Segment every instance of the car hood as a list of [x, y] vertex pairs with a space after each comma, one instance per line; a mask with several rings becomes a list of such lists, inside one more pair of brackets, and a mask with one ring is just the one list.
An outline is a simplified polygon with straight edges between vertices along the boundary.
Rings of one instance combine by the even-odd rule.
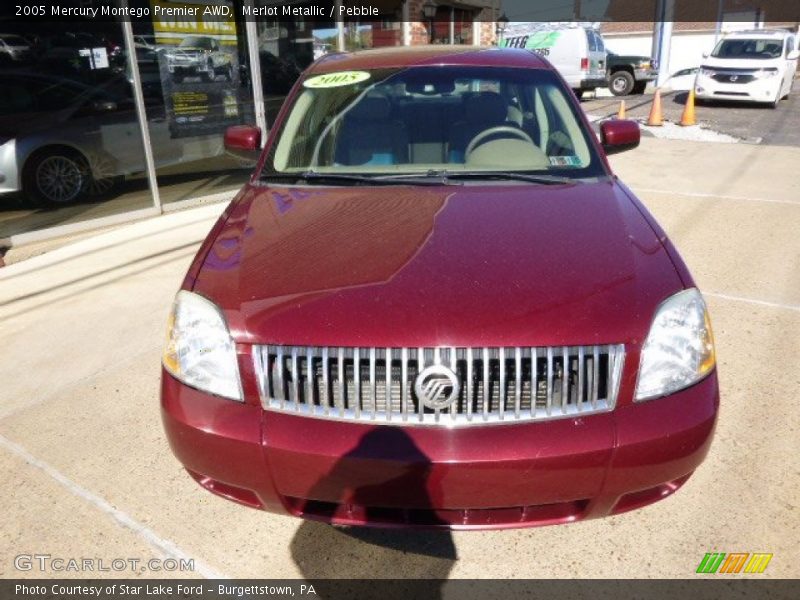
[[611, 181], [565, 186], [504, 185], [413, 187], [245, 187], [231, 206], [226, 223], [216, 234], [192, 288], [221, 306], [237, 342], [346, 346], [421, 346], [549, 345], [635, 342], [645, 335], [657, 304], [683, 286], [673, 265], [642, 213], [617, 183]]
[[766, 68], [774, 68], [781, 65], [782, 58], [766, 59], [742, 59], [718, 58], [710, 57], [703, 60], [703, 67], [710, 68], [733, 69], [752, 69], [754, 70]]

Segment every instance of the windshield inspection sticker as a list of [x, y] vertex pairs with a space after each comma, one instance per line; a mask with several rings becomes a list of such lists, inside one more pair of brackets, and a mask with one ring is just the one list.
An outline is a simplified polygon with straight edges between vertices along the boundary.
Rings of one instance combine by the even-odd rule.
[[549, 157], [549, 161], [551, 166], [575, 166], [580, 167], [582, 164], [580, 158], [577, 156], [572, 155], [568, 156], [553, 156]]
[[366, 80], [370, 78], [370, 73], [362, 71], [343, 71], [341, 72], [329, 73], [309, 78], [302, 83], [304, 87], [313, 89], [326, 88], [331, 88], [352, 85]]

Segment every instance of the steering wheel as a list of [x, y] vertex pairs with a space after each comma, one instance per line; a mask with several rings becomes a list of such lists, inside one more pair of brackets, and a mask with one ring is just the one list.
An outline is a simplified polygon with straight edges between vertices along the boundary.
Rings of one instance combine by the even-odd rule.
[[488, 137], [497, 134], [508, 134], [504, 137], [514, 137], [528, 142], [532, 145], [534, 145], [532, 138], [524, 131], [516, 127], [504, 125], [495, 126], [476, 135], [468, 144], [465, 151], [465, 161], [478, 145], [479, 145]]

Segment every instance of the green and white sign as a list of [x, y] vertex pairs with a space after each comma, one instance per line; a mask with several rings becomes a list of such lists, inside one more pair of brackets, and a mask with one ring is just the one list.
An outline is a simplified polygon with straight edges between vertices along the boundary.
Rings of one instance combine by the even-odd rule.
[[560, 31], [540, 31], [513, 35], [502, 40], [502, 47], [511, 48], [520, 48], [533, 50], [545, 56], [549, 54], [549, 49], [554, 46], [561, 33]]

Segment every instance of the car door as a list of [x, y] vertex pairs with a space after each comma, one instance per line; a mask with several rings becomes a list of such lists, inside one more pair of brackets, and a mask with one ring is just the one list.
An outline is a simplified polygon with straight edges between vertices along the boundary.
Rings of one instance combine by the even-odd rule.
[[787, 94], [791, 91], [796, 74], [798, 65], [798, 59], [789, 60], [789, 56], [796, 48], [796, 41], [793, 36], [789, 36], [786, 40], [784, 55], [786, 61], [786, 65], [785, 88], [783, 93]]
[[606, 71], [607, 53], [602, 36], [596, 30], [590, 30], [591, 35], [594, 39], [593, 49], [590, 52], [590, 79], [603, 80], [606, 78]]

